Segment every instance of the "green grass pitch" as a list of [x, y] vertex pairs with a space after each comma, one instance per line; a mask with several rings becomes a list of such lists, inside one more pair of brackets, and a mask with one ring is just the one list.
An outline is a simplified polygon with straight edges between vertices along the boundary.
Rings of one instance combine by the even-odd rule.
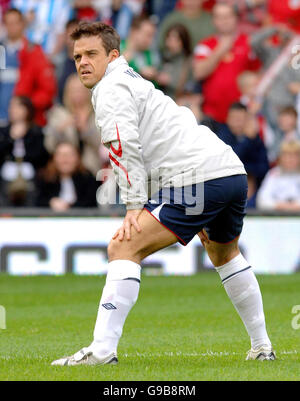
[[268, 329], [279, 360], [272, 362], [244, 361], [250, 343], [243, 326], [215, 273], [206, 273], [191, 277], [143, 277], [139, 299], [127, 320], [119, 346], [119, 365], [113, 366], [50, 367], [51, 360], [76, 352], [90, 343], [100, 297], [104, 281], [103, 277], [82, 277], [70, 275], [59, 277], [15, 277], [0, 275], [0, 304], [5, 306], [7, 315], [7, 330], [0, 330], [0, 380], [110, 380], [127, 380], [131, 381], [148, 380], [299, 380], [300, 342], [300, 330], [293, 330], [291, 323], [293, 318], [292, 307], [300, 304], [300, 274], [289, 276], [258, 276], [263, 293]]

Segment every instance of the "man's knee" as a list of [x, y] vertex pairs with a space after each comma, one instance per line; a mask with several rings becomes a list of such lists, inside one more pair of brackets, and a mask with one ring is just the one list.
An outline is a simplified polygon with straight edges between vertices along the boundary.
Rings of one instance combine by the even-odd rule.
[[213, 263], [215, 267], [223, 266], [224, 265], [228, 263], [237, 256], [240, 252], [238, 247], [230, 247], [226, 248], [225, 246], [225, 248], [214, 250], [214, 252], [212, 258]]
[[199, 235], [203, 245], [204, 245], [210, 259], [215, 267], [221, 266], [229, 262], [240, 253], [238, 245], [238, 239], [229, 244], [220, 244], [209, 240], [208, 238], [204, 239]]
[[117, 240], [111, 240], [109, 244], [107, 250], [109, 262], [110, 261], [117, 259], [119, 255], [120, 257], [121, 251], [121, 245], [120, 247], [121, 241]]
[[140, 259], [140, 252], [139, 248], [132, 240], [128, 241], [125, 238], [123, 241], [119, 241], [118, 239], [114, 240], [111, 240], [108, 246], [107, 250], [108, 256], [108, 260], [111, 261], [119, 259], [126, 259], [131, 260], [137, 263], [139, 263]]

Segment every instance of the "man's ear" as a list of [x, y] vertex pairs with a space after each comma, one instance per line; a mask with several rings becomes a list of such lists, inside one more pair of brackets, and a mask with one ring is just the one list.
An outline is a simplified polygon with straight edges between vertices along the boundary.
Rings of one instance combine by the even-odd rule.
[[114, 50], [111, 50], [109, 57], [110, 62], [111, 62], [118, 58], [120, 55], [119, 51], [116, 49], [112, 49]]

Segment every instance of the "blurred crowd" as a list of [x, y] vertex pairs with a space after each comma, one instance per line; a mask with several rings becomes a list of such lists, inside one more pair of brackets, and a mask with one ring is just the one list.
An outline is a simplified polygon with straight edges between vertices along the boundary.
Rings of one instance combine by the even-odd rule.
[[131, 67], [180, 105], [188, 107], [193, 111], [199, 124], [206, 124], [226, 143], [230, 145], [244, 163], [248, 174], [248, 208], [300, 212], [300, 0], [25, 0], [0, 0], [0, 207], [49, 207], [56, 211], [64, 211], [72, 207], [99, 207], [95, 194], [104, 186], [105, 176], [96, 181], [97, 172], [110, 168], [107, 151], [102, 145], [94, 121], [94, 115], [90, 100], [90, 91], [79, 82], [73, 59], [73, 43], [69, 36], [81, 20], [102, 21], [115, 27], [121, 38], [121, 51]]

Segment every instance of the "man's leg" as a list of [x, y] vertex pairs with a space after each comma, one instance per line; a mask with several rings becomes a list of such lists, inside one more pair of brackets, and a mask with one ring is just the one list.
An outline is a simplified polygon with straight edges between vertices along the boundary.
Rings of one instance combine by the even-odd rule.
[[138, 218], [138, 223], [141, 229], [140, 234], [131, 226], [131, 237], [129, 241], [125, 237], [121, 242], [118, 238], [111, 241], [108, 247], [108, 255], [109, 259], [108, 272], [99, 307], [94, 333], [94, 340], [89, 347], [84, 348], [71, 356], [62, 358], [52, 362], [52, 365], [65, 366], [84, 364], [90, 365], [112, 363], [117, 363], [117, 348], [119, 340], [122, 334], [123, 326], [127, 316], [137, 299], [140, 285], [140, 262], [147, 256], [160, 249], [164, 248], [177, 242], [176, 236], [157, 221], [147, 211], [142, 211]]
[[220, 276], [225, 289], [228, 295], [240, 316], [250, 337], [252, 349], [257, 350], [262, 348], [271, 349], [271, 343], [266, 330], [265, 320], [261, 292], [257, 280], [249, 264], [242, 255], [239, 250], [238, 243], [238, 238], [229, 244], [220, 244], [210, 240], [204, 229], [199, 235], [200, 239], [217, 271]]
[[100, 302], [97, 319], [94, 331], [94, 340], [89, 348], [98, 359], [102, 359], [113, 353], [116, 354], [119, 340], [122, 334], [123, 326], [127, 316], [138, 297], [140, 282], [140, 262], [147, 256], [158, 250], [166, 247], [178, 241], [175, 235], [164, 227], [144, 210], [139, 217], [138, 222], [142, 231], [139, 233], [132, 227], [130, 242], [123, 238], [123, 241], [116, 240], [112, 240], [108, 247], [109, 267], [106, 282]]

